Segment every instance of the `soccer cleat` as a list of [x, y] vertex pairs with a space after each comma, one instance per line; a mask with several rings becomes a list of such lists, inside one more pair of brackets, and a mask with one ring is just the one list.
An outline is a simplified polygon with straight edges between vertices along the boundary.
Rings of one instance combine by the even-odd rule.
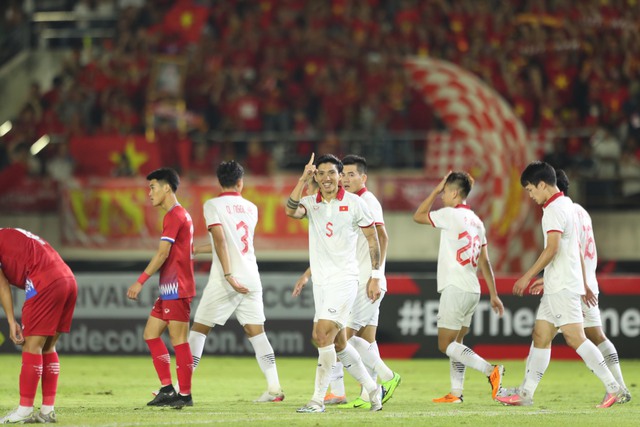
[[386, 394], [386, 390], [382, 385], [378, 385], [374, 391], [369, 394], [371, 405], [370, 411], [378, 411], [382, 410], [384, 398]]
[[520, 394], [520, 387], [511, 387], [507, 388], [501, 387], [499, 391], [498, 392], [497, 396], [502, 397], [507, 397], [516, 394]]
[[360, 397], [358, 397], [350, 402], [342, 404], [337, 405], [336, 407], [342, 409], [351, 409], [355, 408], [370, 409], [371, 407], [371, 403], [367, 401], [366, 401]]
[[532, 399], [523, 396], [519, 394], [514, 394], [509, 396], [503, 397], [497, 397], [495, 400], [504, 405], [509, 406], [529, 406], [533, 405]]
[[324, 404], [327, 405], [332, 405], [343, 404], [347, 402], [346, 397], [346, 395], [338, 396], [331, 393], [327, 393], [324, 399]]
[[0, 419], [0, 424], [10, 424], [31, 423], [37, 423], [33, 410], [32, 412], [25, 416], [18, 414], [18, 407], [12, 411], [5, 416]]
[[176, 397], [170, 402], [166, 405], [172, 408], [177, 409], [181, 409], [186, 406], [192, 407], [193, 405], [193, 400], [191, 394], [187, 395], [176, 394]]
[[500, 391], [503, 376], [504, 374], [504, 365], [495, 365], [491, 373], [488, 378], [489, 383], [492, 388], [492, 399], [496, 399], [499, 389]]
[[606, 393], [602, 401], [599, 405], [596, 406], [596, 408], [607, 408], [612, 406], [616, 403], [619, 402], [623, 395], [624, 392], [621, 388], [621, 390], [615, 393]]
[[385, 395], [382, 401], [383, 404], [387, 402], [392, 396], [396, 389], [401, 383], [401, 376], [397, 373], [394, 372], [394, 375], [392, 379], [381, 384], [385, 390]]
[[266, 391], [257, 399], [253, 401], [257, 403], [268, 402], [280, 402], [284, 400], [285, 396], [282, 390], [279, 391], [281, 392], [276, 393], [268, 392], [270, 391]]
[[49, 412], [51, 413], [45, 414], [41, 412], [35, 415], [35, 419], [37, 423], [57, 423], [57, 419], [56, 415], [54, 411]]
[[631, 394], [627, 388], [623, 388], [622, 391], [620, 398], [618, 399], [618, 403], [622, 404], [626, 403], [630, 401], [632, 397]]
[[456, 396], [450, 393], [448, 393], [448, 394], [440, 398], [435, 398], [431, 400], [435, 403], [441, 403], [458, 404], [463, 403], [463, 397], [461, 396]]
[[160, 391], [158, 393], [153, 400], [147, 403], [147, 406], [169, 406], [170, 403], [176, 399], [177, 395], [176, 391], [172, 388], [171, 390], [166, 392]]
[[299, 413], [320, 413], [325, 412], [325, 408], [324, 405], [313, 401], [310, 402], [302, 407], [297, 409], [296, 412]]

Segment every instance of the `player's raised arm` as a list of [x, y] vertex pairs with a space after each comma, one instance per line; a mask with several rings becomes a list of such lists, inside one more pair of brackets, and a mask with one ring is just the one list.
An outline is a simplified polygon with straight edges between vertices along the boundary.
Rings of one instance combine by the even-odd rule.
[[303, 173], [298, 182], [292, 191], [286, 205], [285, 210], [286, 215], [292, 218], [299, 219], [303, 218], [305, 216], [306, 212], [304, 208], [300, 206], [300, 200], [302, 196], [302, 193], [306, 184], [315, 174], [316, 168], [313, 162], [316, 154], [312, 153], [310, 160], [306, 165]]
[[414, 214], [413, 218], [415, 222], [422, 224], [426, 224], [433, 225], [429, 217], [429, 213], [437, 197], [444, 189], [445, 184], [451, 172], [449, 172], [434, 189], [431, 193], [419, 206]]

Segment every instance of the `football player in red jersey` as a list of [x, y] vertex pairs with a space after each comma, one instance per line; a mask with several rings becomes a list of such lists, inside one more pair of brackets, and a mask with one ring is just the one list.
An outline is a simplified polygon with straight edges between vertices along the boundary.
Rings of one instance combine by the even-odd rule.
[[[60, 334], [69, 333], [77, 296], [77, 286], [73, 273], [57, 252], [42, 238], [25, 230], [14, 228], [0, 228], [0, 301], [8, 320], [11, 340], [18, 345], [22, 345], [22, 365], [19, 382], [20, 394], [19, 407], [0, 419], [0, 424], [9, 423], [35, 423], [56, 422], [54, 406], [60, 369], [59, 361], [55, 346]], [[25, 291], [25, 302], [22, 308], [22, 326], [16, 321], [10, 284]], [[40, 379], [42, 383], [42, 405], [39, 413], [34, 413], [34, 401]]]

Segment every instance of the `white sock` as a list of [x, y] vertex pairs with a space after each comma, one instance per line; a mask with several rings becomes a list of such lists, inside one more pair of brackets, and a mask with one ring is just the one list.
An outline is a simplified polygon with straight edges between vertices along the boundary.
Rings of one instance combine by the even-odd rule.
[[206, 335], [199, 332], [194, 331], [190, 331], [188, 341], [191, 349], [193, 360], [193, 370], [195, 371], [199, 363], [203, 353], [206, 339]]
[[274, 351], [268, 339], [267, 335], [264, 332], [248, 339], [253, 347], [257, 361], [266, 378], [269, 392], [276, 393], [280, 393], [281, 391], [277, 370]]
[[332, 370], [330, 383], [331, 393], [337, 396], [345, 396], [344, 375], [343, 365], [341, 361], [337, 361]]
[[465, 376], [466, 366], [462, 363], [456, 361], [450, 358], [450, 370], [451, 390], [451, 394], [458, 397], [461, 397], [463, 393], [463, 388]]
[[620, 390], [620, 386], [608, 368], [604, 359], [603, 356], [595, 345], [590, 340], [585, 340], [576, 350], [576, 351], [584, 361], [588, 368], [592, 370], [595, 375], [602, 381], [608, 393], [616, 393]]
[[349, 343], [357, 350], [361, 357], [363, 362], [367, 368], [375, 372], [379, 375], [382, 382], [385, 382], [393, 379], [394, 374], [381, 359], [378, 352], [371, 349], [372, 345], [367, 341], [362, 338], [357, 336], [354, 336], [349, 339]]
[[40, 413], [44, 414], [42, 415], [47, 415], [54, 411], [54, 406], [52, 405], [42, 405], [40, 409]]
[[359, 382], [369, 394], [377, 389], [377, 385], [366, 371], [366, 369], [358, 352], [347, 342], [345, 349], [336, 354], [342, 362], [347, 372]]
[[535, 348], [532, 344], [526, 364], [525, 376], [521, 388], [522, 395], [532, 399], [536, 389], [542, 378], [549, 364], [551, 356], [551, 349], [543, 349]]
[[454, 360], [483, 373], [487, 376], [491, 375], [494, 367], [465, 345], [453, 341], [446, 349], [446, 355]]
[[611, 372], [614, 377], [621, 387], [626, 388], [622, 374], [617, 351], [613, 344], [610, 340], [607, 340], [598, 345], [598, 348], [601, 353], [602, 354], [607, 366]]
[[323, 405], [325, 395], [329, 384], [331, 372], [336, 362], [336, 353], [334, 343], [327, 346], [318, 348], [318, 362], [316, 371], [315, 386], [314, 394], [311, 400], [319, 404]]
[[17, 411], [16, 410], [17, 414], [18, 415], [22, 417], [26, 417], [30, 415], [33, 412], [34, 408], [33, 406], [25, 407], [27, 406], [18, 406]]

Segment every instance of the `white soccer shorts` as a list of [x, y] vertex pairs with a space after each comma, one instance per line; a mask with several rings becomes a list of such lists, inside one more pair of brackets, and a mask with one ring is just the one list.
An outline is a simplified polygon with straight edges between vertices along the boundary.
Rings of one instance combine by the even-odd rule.
[[313, 284], [313, 290], [315, 309], [314, 323], [321, 319], [330, 320], [336, 323], [340, 329], [345, 327], [349, 318], [358, 290], [358, 280], [354, 280], [340, 284], [323, 285]]
[[583, 324], [583, 319], [582, 308], [580, 295], [567, 289], [564, 289], [560, 291], [552, 294], [544, 294], [540, 302], [536, 317], [536, 320], [543, 320], [548, 322], [559, 328], [563, 325], [576, 323]]
[[480, 294], [465, 291], [455, 286], [448, 286], [442, 292], [440, 296], [439, 308], [437, 318], [437, 327], [454, 330], [459, 330], [463, 327], [469, 327], [471, 323], [472, 318], [480, 299]]
[[203, 295], [196, 311], [194, 321], [211, 327], [215, 325], [224, 325], [234, 312], [238, 321], [243, 326], [248, 324], [253, 325], [263, 325], [265, 321], [264, 311], [263, 296], [262, 290], [258, 291], [252, 291], [247, 294], [241, 294], [232, 289], [226, 282], [223, 284], [210, 282], [205, 288]]

